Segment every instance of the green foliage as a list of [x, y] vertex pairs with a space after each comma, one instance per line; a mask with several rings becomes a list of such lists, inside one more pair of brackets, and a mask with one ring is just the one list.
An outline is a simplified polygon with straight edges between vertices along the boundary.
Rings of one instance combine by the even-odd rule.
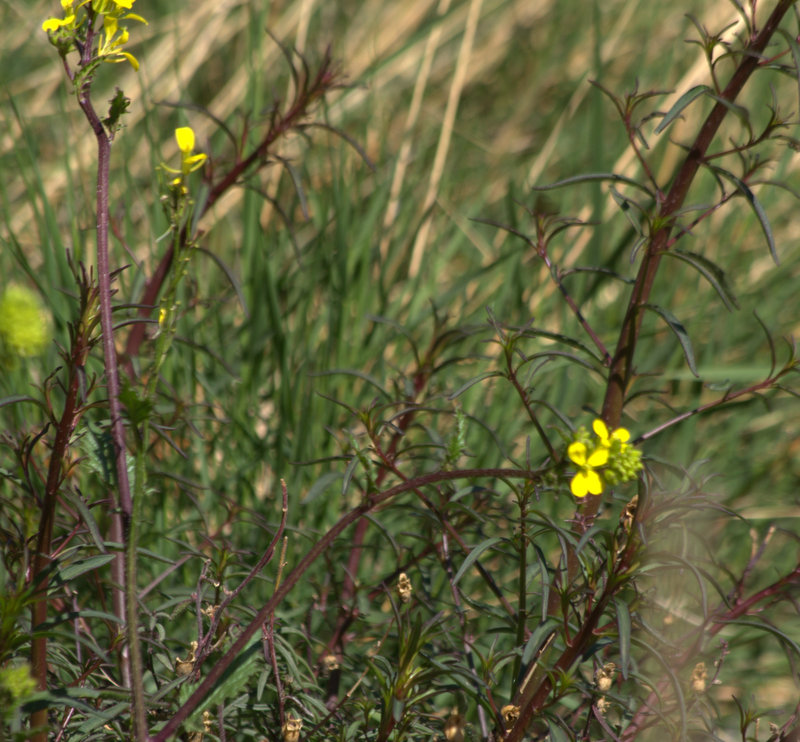
[[[800, 60], [789, 0], [773, 0], [753, 18], [751, 4], [731, 3], [731, 26], [695, 2], [644, 8], [630, 3], [556, 4], [455, 2], [442, 14], [394, 0], [379, 8], [147, 3], [146, 21], [75, 67], [74, 41], [128, 13], [114, 1], [82, 5], [79, 23], [55, 21], [48, 46], [40, 23], [58, 7], [26, 7], [38, 42], [8, 44], [9, 95], [1, 110], [15, 143], [0, 154], [10, 178], [0, 188], [0, 269], [16, 303], [0, 299], [0, 427], [0, 595], [0, 738], [258, 740], [784, 739], [796, 721], [798, 531], [796, 527], [797, 361], [793, 344], [776, 339], [796, 331], [796, 126], [784, 112], [796, 108]], [[104, 137], [113, 139], [109, 173], [93, 180]], [[94, 249], [93, 226], [110, 235], [108, 269]], [[581, 475], [603, 491], [576, 500], [570, 485]], [[98, 190], [110, 198], [106, 224], [94, 211]], [[110, 111], [101, 126], [91, 101]], [[87, 122], [101, 144], [90, 149]], [[475, 37], [469, 12], [480, 7]]]

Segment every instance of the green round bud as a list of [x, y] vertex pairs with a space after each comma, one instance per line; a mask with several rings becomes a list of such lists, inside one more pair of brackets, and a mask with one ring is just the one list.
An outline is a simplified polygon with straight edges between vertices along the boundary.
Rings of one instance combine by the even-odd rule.
[[0, 339], [4, 347], [5, 354], [14, 357], [29, 357], [39, 355], [46, 347], [49, 340], [49, 332], [47, 317], [37, 295], [29, 289], [22, 286], [12, 285], [6, 289], [0, 301]]

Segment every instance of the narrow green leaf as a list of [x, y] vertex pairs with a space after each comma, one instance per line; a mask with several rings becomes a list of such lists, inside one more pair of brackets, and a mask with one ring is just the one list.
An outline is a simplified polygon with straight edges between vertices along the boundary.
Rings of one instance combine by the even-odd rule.
[[547, 560], [541, 548], [534, 544], [534, 550], [540, 567], [541, 591], [542, 596], [541, 601], [541, 621], [544, 622], [548, 620], [547, 610], [549, 604], [550, 582], [550, 575], [548, 571], [548, 565]]
[[329, 376], [342, 375], [352, 376], [361, 379], [375, 388], [385, 397], [390, 400], [393, 399], [392, 395], [381, 385], [379, 381], [369, 374], [355, 369], [339, 368], [335, 368], [322, 372], [309, 374], [312, 378]]
[[405, 704], [404, 700], [394, 697], [392, 701], [392, 717], [395, 723], [399, 723], [403, 717], [405, 709]]
[[23, 402], [30, 402], [37, 405], [46, 411], [46, 407], [39, 400], [27, 395], [13, 395], [0, 399], [0, 407], [2, 407]]
[[681, 96], [673, 105], [664, 117], [661, 122], [655, 130], [656, 135], [660, 133], [672, 123], [675, 119], [679, 117], [683, 110], [691, 104], [696, 99], [701, 96], [712, 92], [710, 88], [705, 85], [699, 85], [692, 88]]
[[457, 398], [473, 386], [489, 378], [500, 376], [498, 372], [491, 371], [472, 378], [460, 387], [448, 395], [448, 399], [452, 400]]
[[350, 482], [360, 461], [358, 455], [354, 455], [348, 463], [344, 474], [341, 491], [342, 495], [346, 495], [349, 488]]
[[587, 182], [607, 182], [623, 183], [637, 188], [653, 196], [649, 188], [643, 184], [631, 178], [613, 173], [602, 173], [588, 173], [568, 178], [549, 184], [541, 186], [534, 186], [531, 190], [538, 191], [545, 191]]
[[73, 504], [80, 514], [85, 524], [89, 530], [93, 540], [99, 551], [105, 553], [106, 549], [105, 542], [102, 536], [98, 525], [92, 514], [90, 509], [79, 494], [67, 489], [64, 494], [71, 503]]
[[[633, 639], [636, 644], [642, 647], [655, 659], [659, 662], [664, 669], [669, 679], [673, 689], [674, 698], [677, 705], [676, 714], [680, 723], [680, 739], [683, 740], [687, 739], [687, 727], [686, 704], [681, 683], [675, 673], [672, 665], [669, 660], [654, 647], [642, 639]], [[657, 684], [653, 684], [652, 687], [655, 693], [661, 697]]]
[[709, 95], [715, 102], [720, 104], [727, 108], [732, 113], [739, 118], [742, 123], [749, 126], [750, 116], [749, 110], [745, 107], [737, 104], [732, 101], [710, 92]]
[[545, 643], [547, 639], [554, 630], [558, 626], [558, 622], [553, 618], [549, 618], [538, 625], [529, 638], [524, 647], [521, 660], [522, 666], [526, 668], [533, 657]]
[[730, 621], [720, 621], [727, 624], [732, 625], [744, 626], [754, 628], [772, 634], [794, 651], [795, 655], [800, 659], [800, 645], [791, 637], [776, 627], [766, 622], [753, 621], [742, 619], [734, 619]]
[[645, 304], [644, 307], [653, 311], [661, 317], [667, 323], [678, 339], [683, 349], [687, 364], [694, 376], [699, 377], [697, 371], [693, 348], [688, 333], [683, 325], [673, 314], [663, 307], [651, 304]]
[[[224, 672], [210, 693], [198, 706], [192, 715], [192, 719], [199, 719], [205, 709], [213, 708], [239, 694], [255, 674], [261, 671], [262, 665], [257, 661], [261, 647], [260, 640], [254, 640], [237, 656]], [[192, 685], [187, 683], [181, 686], [181, 702], [185, 701], [194, 689]]]
[[65, 584], [81, 575], [99, 568], [107, 564], [114, 559], [114, 554], [102, 554], [80, 559], [60, 569], [59, 569], [55, 579]]
[[752, 207], [760, 223], [766, 239], [772, 258], [776, 265], [780, 264], [770, 223], [763, 207], [749, 186], [730, 172], [714, 167], [714, 171], [732, 183], [745, 197]]
[[462, 564], [453, 580], [453, 586], [457, 585], [459, 581], [464, 574], [479, 557], [483, 552], [502, 540], [500, 537], [492, 537], [482, 542], [472, 549]]
[[692, 252], [676, 248], [663, 254], [682, 260], [697, 270], [712, 286], [718, 294], [729, 311], [739, 308], [739, 304], [728, 283], [724, 270], [710, 260], [703, 256]]
[[800, 46], [794, 36], [783, 29], [779, 28], [776, 31], [783, 36], [787, 43], [790, 49], [795, 68], [795, 77], [798, 83], [798, 104], [800, 107]]
[[571, 742], [571, 738], [562, 728], [557, 722], [551, 719], [548, 719], [549, 739], [553, 742]]
[[311, 487], [301, 502], [302, 505], [307, 505], [313, 502], [318, 497], [334, 482], [342, 478], [342, 474], [338, 472], [329, 472], [322, 475]]
[[631, 618], [627, 604], [622, 599], [615, 599], [615, 603], [617, 616], [617, 622], [619, 641], [619, 649], [622, 675], [627, 681], [630, 662], [631, 632]]

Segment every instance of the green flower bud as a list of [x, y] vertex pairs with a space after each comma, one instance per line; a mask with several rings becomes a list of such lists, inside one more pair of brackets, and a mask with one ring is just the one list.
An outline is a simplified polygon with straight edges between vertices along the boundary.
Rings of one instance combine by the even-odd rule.
[[3, 347], [4, 355], [14, 357], [29, 357], [41, 354], [47, 346], [49, 339], [49, 330], [47, 317], [37, 296], [33, 291], [22, 286], [12, 285], [6, 289], [0, 301], [0, 341]]

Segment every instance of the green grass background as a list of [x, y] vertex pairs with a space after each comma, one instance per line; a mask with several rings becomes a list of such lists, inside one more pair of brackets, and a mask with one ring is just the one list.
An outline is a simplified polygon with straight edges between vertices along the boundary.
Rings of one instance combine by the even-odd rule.
[[[223, 164], [231, 155], [231, 142], [204, 110], [224, 121], [237, 136], [246, 123], [255, 130], [290, 89], [288, 66], [267, 32], [306, 54], [312, 67], [328, 45], [350, 85], [330, 97], [324, 118], [361, 145], [374, 167], [338, 137], [320, 128], [281, 144], [292, 171], [278, 164], [218, 204], [202, 223], [205, 234], [183, 290], [179, 340], [167, 364], [160, 407], [170, 445], [153, 449], [151, 528], [142, 546], [159, 557], [143, 560], [144, 583], [184, 552], [223, 560], [203, 539], [210, 532], [240, 560], [251, 561], [278, 515], [278, 480], [285, 477], [290, 495], [290, 564], [355, 497], [341, 492], [350, 440], [361, 441], [359, 423], [333, 398], [359, 410], [404, 396], [410, 388], [415, 353], [424, 353], [439, 321], [454, 331], [426, 393], [429, 432], [444, 439], [452, 430], [456, 404], [483, 422], [468, 427], [469, 467], [523, 462], [530, 428], [509, 385], [495, 380], [476, 385], [454, 400], [452, 393], [499, 363], [486, 308], [502, 322], [584, 337], [541, 265], [522, 242], [472, 218], [493, 219], [532, 232], [524, 210], [535, 199], [529, 187], [586, 172], [612, 171], [639, 176], [613, 106], [588, 80], [622, 95], [632, 88], [666, 91], [653, 107], [665, 111], [679, 93], [708, 79], [699, 48], [685, 43], [694, 33], [687, 12], [715, 31], [736, 18], [730, 2], [581, 2], [369, 0], [365, 2], [136, 2], [150, 25], [131, 30], [141, 71], [109, 64], [97, 78], [95, 101], [108, 99], [117, 85], [132, 99], [131, 113], [113, 148], [111, 210], [123, 239], [114, 241], [112, 265], [129, 265], [120, 280], [119, 300], [133, 301], [161, 254], [166, 223], [157, 200], [155, 166], [176, 159], [173, 127], [191, 123], [202, 149]], [[37, 287], [52, 314], [55, 343], [66, 344], [74, 290], [65, 251], [93, 264], [94, 144], [40, 25], [58, 3], [4, 1], [1, 8], [3, 82], [0, 109], [0, 276]], [[754, 313], [763, 319], [783, 354], [780, 338], [797, 332], [798, 231], [795, 200], [787, 192], [765, 187], [756, 191], [772, 221], [781, 264], [773, 265], [757, 220], [741, 199], [698, 226], [684, 246], [723, 266], [742, 308], [729, 313], [706, 283], [679, 261], [664, 264], [653, 300], [676, 313], [691, 335], [702, 381], [714, 385], [755, 383], [769, 370], [769, 346]], [[800, 474], [797, 406], [787, 398], [753, 400], [669, 429], [644, 444], [645, 454], [688, 469], [716, 501], [750, 522], [709, 518], [686, 532], [686, 554], [707, 549], [736, 575], [750, 559], [751, 537], [778, 525], [769, 553], [775, 562], [758, 575], [765, 584], [796, 561]], [[603, 224], [559, 236], [550, 257], [562, 267], [595, 266], [632, 276], [630, 225], [604, 187], [585, 185], [548, 194], [563, 213]], [[654, 377], [639, 384], [668, 395], [642, 395], [629, 405], [625, 423], [636, 436], [719, 394], [690, 375], [674, 335], [653, 316], [646, 320], [637, 369]], [[777, 707], [796, 694], [789, 663], [778, 645], [759, 638], [751, 646], [759, 676], [737, 669], [712, 691], [724, 706], [732, 694]], [[536, 394], [577, 423], [587, 423], [602, 403], [602, 376], [552, 361], [536, 376]], [[607, 345], [613, 346], [627, 295], [624, 284], [579, 274], [565, 283]], [[645, 126], [663, 184], [708, 105], [699, 103], [667, 137], [651, 137], [655, 122]], [[55, 344], [45, 356], [1, 375], [0, 396], [27, 394], [58, 364]], [[152, 615], [168, 616], [194, 587], [198, 561], [192, 560], [170, 577], [170, 592]], [[0, 409], [0, 425], [7, 430], [36, 430], [44, 423], [34, 406], [12, 405]], [[419, 516], [410, 502], [389, 525], [400, 553], [413, 542]], [[798, 155], [788, 150], [768, 168], [769, 176], [797, 188]], [[370, 581], [392, 572], [397, 563], [376, 534]], [[745, 93], [758, 121], [771, 97], [765, 76]], [[774, 76], [782, 111], [797, 111], [797, 83]], [[316, 572], [286, 608], [299, 616], [323, 577]], [[714, 183], [701, 177], [691, 203], [709, 203]], [[564, 518], [572, 505], [565, 498], [539, 506]], [[561, 426], [558, 416], [541, 407], [544, 426]], [[525, 347], [531, 354], [550, 346], [534, 338]], [[664, 475], [667, 490], [680, 478]], [[89, 373], [102, 371], [97, 357]]]

